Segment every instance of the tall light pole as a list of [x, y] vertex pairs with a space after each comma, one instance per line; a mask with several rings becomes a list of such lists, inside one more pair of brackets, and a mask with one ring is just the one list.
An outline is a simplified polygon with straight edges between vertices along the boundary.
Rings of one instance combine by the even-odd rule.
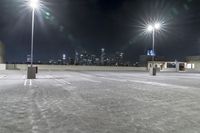
[[36, 69], [36, 67], [33, 67], [33, 55], [34, 41], [34, 25], [35, 15], [35, 11], [39, 6], [39, 0], [30, 0], [29, 6], [32, 8], [32, 22], [31, 37], [31, 65], [32, 66], [28, 67], [27, 78], [30, 79], [35, 79]]
[[33, 65], [33, 53], [34, 39], [34, 27], [35, 13], [35, 9], [38, 8], [39, 2], [39, 0], [30, 0], [30, 5], [29, 5], [32, 9], [32, 23], [31, 38], [31, 68]]
[[155, 32], [156, 30], [160, 30], [161, 26], [161, 24], [157, 22], [156, 23], [152, 25], [153, 24], [149, 25], [148, 24], [147, 31], [152, 32], [152, 53], [153, 51], [152, 60], [152, 67], [150, 68], [150, 72], [152, 75], [156, 75], [156, 69], [154, 65], [154, 62], [155, 58], [154, 60], [155, 52]]

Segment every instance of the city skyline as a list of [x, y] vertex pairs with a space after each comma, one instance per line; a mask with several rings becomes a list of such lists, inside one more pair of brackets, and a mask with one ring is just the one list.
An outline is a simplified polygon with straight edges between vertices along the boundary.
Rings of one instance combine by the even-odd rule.
[[[141, 35], [141, 26], [151, 18], [154, 19], [158, 18], [166, 20], [166, 31], [156, 36], [156, 53], [160, 56], [170, 57], [176, 59], [180, 59], [188, 55], [196, 55], [200, 54], [200, 40], [198, 28], [200, 28], [199, 9], [200, 3], [196, 0], [179, 0], [175, 1], [171, 0], [153, 0], [149, 1], [141, 0], [87, 0], [84, 1], [80, 0], [57, 0], [59, 1], [48, 0], [50, 1], [42, 0], [44, 8], [36, 13], [34, 59], [35, 61], [40, 60], [47, 60], [53, 57], [58, 57], [65, 53], [70, 57], [74, 57], [74, 52], [86, 50], [90, 53], [98, 55], [100, 48], [105, 48], [108, 55], [116, 52], [114, 51], [121, 51], [125, 54], [124, 59], [133, 62], [137, 61], [140, 55], [146, 54], [147, 50], [151, 49], [151, 37], [145, 35]], [[23, 3], [24, 5], [25, 0], [20, 0], [16, 1], [10, 0], [2, 0], [0, 3], [1, 10], [0, 17], [0, 40], [5, 44], [6, 50], [6, 61], [11, 62], [15, 61], [17, 62], [24, 61], [29, 53], [30, 55], [31, 19], [31, 10], [24, 8]]]

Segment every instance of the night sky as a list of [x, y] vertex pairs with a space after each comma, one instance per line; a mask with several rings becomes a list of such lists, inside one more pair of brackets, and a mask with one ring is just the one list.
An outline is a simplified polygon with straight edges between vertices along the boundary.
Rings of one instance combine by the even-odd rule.
[[[115, 53], [115, 51], [121, 51], [125, 53], [125, 59], [134, 62], [149, 49], [151, 49], [152, 41], [150, 34], [144, 34], [144, 25], [152, 20], [162, 20], [163, 24], [163, 30], [156, 34], [156, 39], [155, 46], [157, 55], [161, 56], [170, 57], [173, 59], [181, 59], [188, 55], [196, 55], [200, 54], [200, 0], [43, 0], [40, 10], [36, 12], [34, 50], [34, 60], [38, 60], [45, 61], [49, 59], [56, 59], [61, 58], [64, 52], [68, 56], [74, 57], [74, 52], [75, 50], [80, 52], [86, 50], [88, 53], [93, 54], [100, 55], [100, 49], [105, 48], [107, 54]], [[31, 30], [31, 9], [27, 5], [27, 0], [0, 0], [0, 40], [6, 45], [6, 62], [19, 62], [26, 61], [26, 57], [30, 52]]]

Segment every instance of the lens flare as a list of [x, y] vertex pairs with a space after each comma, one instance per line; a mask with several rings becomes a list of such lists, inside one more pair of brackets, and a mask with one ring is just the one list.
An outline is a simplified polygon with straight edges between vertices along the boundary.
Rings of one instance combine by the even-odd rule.
[[155, 22], [154, 28], [158, 30], [161, 28], [161, 24], [157, 22], [156, 24]]
[[147, 30], [147, 31], [151, 32], [154, 28], [152, 25], [148, 25]]
[[34, 9], [38, 8], [39, 6], [39, 0], [30, 0], [30, 7]]

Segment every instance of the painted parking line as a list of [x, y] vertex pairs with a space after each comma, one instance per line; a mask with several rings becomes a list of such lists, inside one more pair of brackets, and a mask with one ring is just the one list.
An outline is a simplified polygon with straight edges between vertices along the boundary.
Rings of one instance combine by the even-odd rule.
[[101, 83], [101, 81], [94, 80], [87, 78], [82, 77], [81, 79], [91, 82], [97, 83]]
[[22, 79], [26, 79], [26, 75], [24, 75], [23, 74]]
[[27, 83], [27, 79], [25, 79], [24, 81], [24, 85], [25, 87]]
[[94, 76], [86, 74], [82, 74], [82, 73], [78, 75], [89, 78], [95, 77]]
[[56, 81], [62, 84], [66, 84], [71, 85], [71, 83], [63, 79], [55, 79]]
[[30, 78], [29, 82], [30, 80], [29, 85], [32, 86], [32, 80]]
[[53, 77], [52, 75], [45, 75], [45, 78], [50, 79], [54, 78]]
[[60, 81], [66, 84], [71, 85], [71, 83], [63, 79], [60, 79]]
[[129, 80], [119, 79], [111, 78], [103, 77], [99, 77], [106, 80], [110, 80], [120, 82], [127, 82]]
[[190, 88], [194, 89], [198, 89], [198, 88], [186, 86], [177, 85], [164, 83], [152, 82], [148, 81], [136, 80], [128, 80], [120, 79], [110, 78], [104, 77], [100, 77], [100, 78], [108, 80], [116, 81], [121, 82], [131, 82], [143, 84], [155, 86], [159, 86], [166, 87], [174, 88], [187, 89], [192, 89]]
[[24, 86], [28, 86], [26, 85], [31, 86], [32, 86], [32, 79], [25, 79], [24, 82]]
[[0, 75], [0, 79], [3, 78], [7, 77], [7, 75]]
[[194, 89], [198, 89], [198, 88], [186, 86], [176, 85], [163, 83], [153, 82], [148, 81], [134, 80], [128, 80], [128, 81], [136, 83], [145, 84], [155, 86], [160, 86], [165, 87], [176, 88], [185, 89], [189, 89], [193, 88]]
[[[199, 76], [194, 76], [190, 77], [187, 75], [181, 75], [179, 76], [168, 76], [169, 78], [173, 78], [178, 79], [176, 78], [187, 79], [200, 79], [200, 76], [199, 78], [200, 74]], [[164, 75], [163, 78], [165, 78]]]

